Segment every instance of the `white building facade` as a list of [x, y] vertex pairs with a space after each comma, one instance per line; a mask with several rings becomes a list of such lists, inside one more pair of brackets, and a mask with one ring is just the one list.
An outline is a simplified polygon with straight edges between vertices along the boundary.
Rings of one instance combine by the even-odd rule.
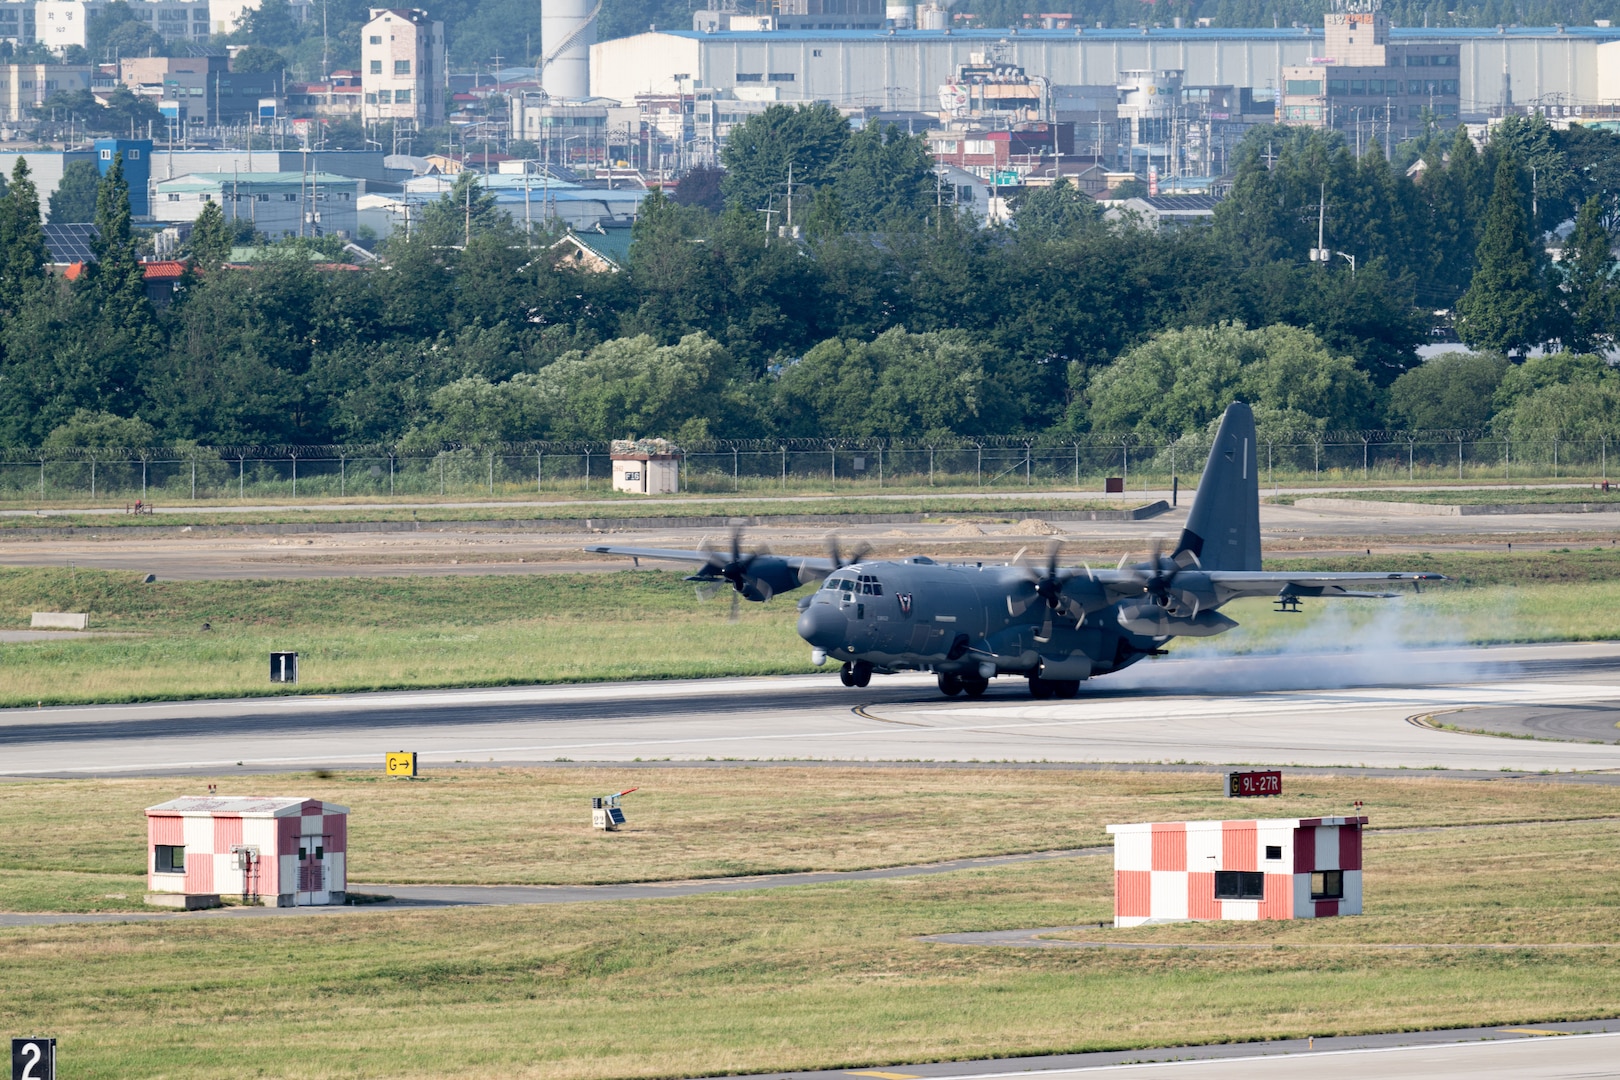
[[430, 126], [444, 122], [446, 97], [446, 54], [443, 24], [419, 9], [383, 9], [371, 9], [371, 19], [362, 29], [361, 76], [364, 95], [363, 118], [366, 122], [389, 121], [414, 123], [419, 126]]

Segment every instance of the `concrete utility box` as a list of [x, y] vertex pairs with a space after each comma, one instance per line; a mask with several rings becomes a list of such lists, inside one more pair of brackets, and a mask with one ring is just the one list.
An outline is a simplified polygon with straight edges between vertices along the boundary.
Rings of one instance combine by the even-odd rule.
[[1369, 819], [1362, 817], [1241, 820], [1121, 824], [1107, 826], [1115, 841], [1115, 927], [1178, 921], [1292, 919], [1361, 914], [1362, 910], [1362, 829]]
[[644, 439], [640, 440], [614, 440], [611, 447], [613, 490], [629, 493], [656, 495], [679, 493], [681, 452], [665, 439]]
[[148, 902], [186, 908], [216, 906], [222, 893], [236, 893], [281, 907], [338, 904], [346, 902], [347, 807], [296, 797], [200, 797], [179, 798], [148, 808]]

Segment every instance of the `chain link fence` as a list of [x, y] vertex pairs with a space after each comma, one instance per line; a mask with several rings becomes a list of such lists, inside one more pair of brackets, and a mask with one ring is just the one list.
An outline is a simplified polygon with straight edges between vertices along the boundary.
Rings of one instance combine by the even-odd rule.
[[[329, 446], [0, 450], [0, 503], [235, 501], [305, 501], [361, 497], [462, 498], [606, 492], [612, 488], [608, 443], [522, 443], [428, 449], [380, 446]], [[1103, 489], [1106, 477], [1124, 479], [1126, 491], [1167, 487], [1175, 479], [1195, 483], [1209, 449], [1208, 433], [1168, 441], [1094, 434], [1072, 439], [1013, 437], [928, 443], [898, 440], [743, 440], [692, 444], [682, 451], [682, 489], [689, 492], [770, 494], [800, 490], [878, 490], [1003, 491], [1024, 488]], [[1609, 439], [1544, 436], [1514, 439], [1469, 432], [1350, 432], [1321, 436], [1261, 436], [1253, 454], [1265, 485], [1307, 482], [1483, 480], [1530, 481], [1606, 481]]]

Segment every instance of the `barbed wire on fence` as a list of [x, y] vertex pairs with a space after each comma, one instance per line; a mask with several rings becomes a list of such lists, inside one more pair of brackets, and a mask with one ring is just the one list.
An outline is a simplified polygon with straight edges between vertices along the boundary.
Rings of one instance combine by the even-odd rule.
[[[15, 465], [49, 462], [103, 462], [316, 460], [432, 458], [444, 454], [470, 454], [512, 457], [545, 454], [611, 456], [611, 442], [594, 440], [480, 441], [476, 442], [241, 445], [182, 445], [139, 447], [64, 447], [0, 448], [0, 464]], [[1067, 434], [1011, 435], [925, 439], [866, 437], [709, 439], [681, 445], [686, 455], [835, 452], [839, 451], [954, 452], [981, 450], [1036, 450], [1118, 448], [1164, 450], [1174, 446], [1208, 446], [1211, 434], [1202, 431], [1169, 438], [1131, 432]], [[1607, 443], [1608, 435], [1580, 437], [1554, 430], [1511, 436], [1480, 429], [1386, 430], [1370, 429], [1320, 432], [1291, 430], [1259, 433], [1259, 444], [1280, 447], [1391, 445], [1454, 445], [1458, 443]]]

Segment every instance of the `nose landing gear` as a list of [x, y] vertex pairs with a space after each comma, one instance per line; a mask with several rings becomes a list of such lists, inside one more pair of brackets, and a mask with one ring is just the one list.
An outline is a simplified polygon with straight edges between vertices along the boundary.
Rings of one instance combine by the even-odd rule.
[[856, 661], [852, 663], [846, 662], [840, 670], [840, 681], [847, 687], [865, 687], [869, 684], [873, 671], [872, 663], [865, 661]]
[[1051, 680], [1032, 675], [1029, 679], [1029, 691], [1032, 698], [1040, 699], [1055, 698], [1071, 698], [1077, 696], [1079, 688], [1079, 680]]

